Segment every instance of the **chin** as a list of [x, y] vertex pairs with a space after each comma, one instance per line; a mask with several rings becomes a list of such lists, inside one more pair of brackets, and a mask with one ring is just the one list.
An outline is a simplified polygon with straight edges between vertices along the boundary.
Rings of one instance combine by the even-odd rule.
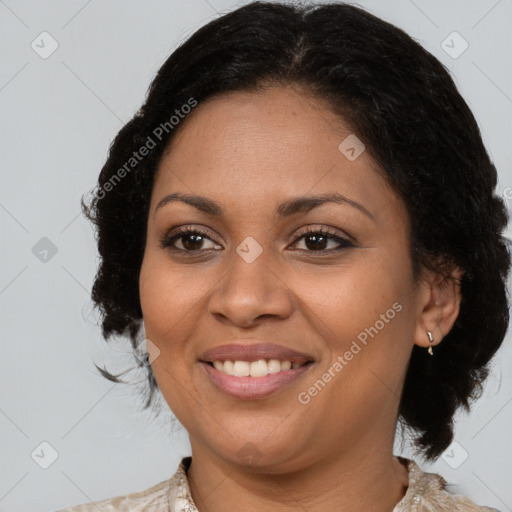
[[260, 436], [235, 436], [227, 438], [226, 442], [219, 444], [218, 439], [210, 446], [216, 453], [216, 455], [222, 458], [230, 464], [238, 465], [245, 470], [253, 472], [272, 474], [280, 474], [297, 468], [300, 464], [299, 460], [304, 456], [305, 451], [293, 436], [289, 436], [284, 438], [274, 437], [271, 442], [272, 435], [267, 437], [259, 435]]

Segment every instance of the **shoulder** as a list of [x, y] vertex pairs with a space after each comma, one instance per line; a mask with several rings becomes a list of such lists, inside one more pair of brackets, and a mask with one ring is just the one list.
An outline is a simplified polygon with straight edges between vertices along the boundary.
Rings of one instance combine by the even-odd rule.
[[404, 497], [394, 508], [393, 512], [462, 512], [501, 512], [497, 509], [483, 506], [477, 504], [464, 495], [452, 493], [448, 490], [449, 484], [440, 474], [425, 472], [414, 461], [405, 458], [399, 457], [408, 468], [409, 472], [409, 486]]
[[90, 502], [62, 509], [56, 512], [96, 512], [100, 510], [103, 512], [135, 512], [149, 510], [153, 512], [167, 512], [169, 509], [168, 495], [169, 497], [169, 489], [172, 479], [163, 481], [143, 491], [115, 497], [96, 502]]
[[91, 502], [62, 509], [56, 512], [97, 512], [99, 509], [102, 512], [141, 512], [145, 511], [158, 512], [168, 512], [178, 510], [184, 510], [197, 511], [191, 497], [186, 473], [191, 461], [191, 456], [183, 458], [180, 462], [176, 471], [172, 477], [157, 484], [143, 491], [107, 499], [97, 502]]

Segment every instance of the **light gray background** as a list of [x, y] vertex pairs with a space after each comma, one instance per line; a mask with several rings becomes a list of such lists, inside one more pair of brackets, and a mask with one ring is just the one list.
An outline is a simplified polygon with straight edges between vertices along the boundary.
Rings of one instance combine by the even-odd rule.
[[[109, 347], [102, 339], [89, 296], [97, 262], [92, 228], [80, 213], [79, 197], [94, 186], [113, 136], [140, 106], [153, 75], [177, 44], [210, 19], [242, 3], [231, 0], [111, 1], [88, 0], [39, 2], [0, 0], [0, 32], [2, 63], [0, 71], [1, 157], [0, 221], [2, 229], [2, 262], [0, 270], [0, 299], [2, 339], [0, 413], [2, 448], [0, 459], [0, 511], [52, 511], [70, 505], [146, 489], [173, 474], [180, 458], [190, 452], [185, 432], [167, 436], [163, 427], [169, 416], [158, 424], [137, 413], [135, 396], [126, 386], [112, 384], [97, 375], [92, 363], [127, 358], [127, 348], [122, 342]], [[512, 112], [511, 34], [512, 0], [390, 0], [361, 0], [361, 6], [406, 30], [448, 67], [479, 122], [486, 145], [500, 173], [500, 194], [512, 185], [510, 131]], [[440, 473], [474, 501], [506, 511], [512, 510], [511, 466], [512, 456], [512, 352], [509, 334], [496, 359], [482, 399], [476, 403], [471, 414], [457, 416], [456, 443], [444, 457], [431, 466], [418, 461], [423, 468]], [[467, 50], [456, 59], [448, 55], [440, 44], [455, 30], [470, 44]], [[44, 60], [30, 45], [45, 30], [58, 42], [58, 49]], [[44, 264], [31, 250], [42, 237], [50, 238], [58, 252]], [[59, 454], [49, 469], [43, 469], [30, 457], [35, 448], [41, 463], [52, 453], [39, 443], [47, 441]]]

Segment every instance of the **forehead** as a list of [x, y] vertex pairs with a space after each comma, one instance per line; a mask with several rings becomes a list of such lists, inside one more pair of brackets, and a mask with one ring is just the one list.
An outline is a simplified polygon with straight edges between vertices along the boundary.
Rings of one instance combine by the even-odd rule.
[[[314, 159], [320, 162], [331, 160], [333, 155], [332, 146], [337, 150], [336, 141], [345, 133], [349, 135], [350, 131], [340, 119], [318, 100], [304, 94], [292, 87], [272, 87], [260, 92], [232, 92], [215, 97], [199, 104], [189, 116], [172, 141], [164, 158], [168, 161], [192, 160], [203, 167], [215, 157], [217, 164], [233, 165], [237, 169], [242, 166], [237, 162], [243, 162], [244, 167], [259, 168], [263, 173], [267, 168], [270, 172], [283, 168], [282, 162], [297, 162], [307, 157], [307, 161]], [[280, 173], [273, 172], [277, 179]], [[325, 152], [330, 147], [331, 151]]]
[[[343, 149], [357, 140], [350, 127], [323, 102], [292, 87], [273, 87], [261, 92], [235, 92], [216, 97], [198, 105], [186, 118], [162, 158], [155, 181], [153, 202], [158, 201], [162, 195], [178, 191], [219, 198], [231, 205], [267, 205], [277, 197], [338, 192], [359, 202], [367, 203], [370, 210], [397, 207], [395, 194], [377, 171], [378, 167], [365, 150], [356, 159], [348, 158]], [[361, 151], [361, 145], [355, 149]]]

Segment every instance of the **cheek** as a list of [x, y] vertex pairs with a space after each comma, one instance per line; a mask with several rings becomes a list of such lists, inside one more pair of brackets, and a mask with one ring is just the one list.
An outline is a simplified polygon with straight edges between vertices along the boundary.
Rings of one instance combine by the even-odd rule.
[[146, 337], [158, 348], [158, 355], [152, 363], [153, 372], [163, 395], [166, 400], [183, 394], [180, 384], [186, 374], [183, 369], [183, 362], [187, 360], [185, 352], [186, 346], [185, 341], [189, 328], [189, 317], [190, 303], [187, 297], [187, 287], [182, 293], [182, 288], [167, 269], [165, 263], [159, 262], [155, 258], [145, 257], [141, 270], [139, 281], [139, 290]]
[[196, 362], [195, 346], [188, 341], [200, 325], [204, 314], [205, 301], [215, 281], [210, 273], [204, 272], [199, 276], [197, 272], [193, 273], [192, 265], [178, 268], [169, 261], [165, 254], [154, 251], [145, 255], [141, 269], [139, 281], [139, 291], [146, 336], [159, 348], [159, 354], [152, 367], [159, 386], [166, 399], [173, 399], [185, 395], [185, 383], [191, 380], [191, 370]]
[[191, 309], [191, 300], [189, 296], [192, 287], [183, 286], [178, 273], [170, 271], [168, 262], [163, 261], [157, 254], [146, 254], [141, 269], [139, 280], [139, 290], [144, 322], [146, 338], [156, 345], [158, 349], [158, 354], [152, 362], [152, 371], [164, 398], [172, 411], [180, 417], [184, 408], [183, 397], [187, 396], [189, 373], [185, 365], [188, 360], [186, 340], [190, 331], [193, 320]]
[[328, 357], [321, 361], [321, 371], [336, 375], [331, 391], [347, 404], [352, 403], [355, 408], [359, 400], [378, 400], [390, 392], [382, 382], [388, 383], [390, 389], [396, 389], [405, 369], [412, 345], [411, 341], [414, 330], [414, 312], [411, 291], [413, 285], [406, 259], [402, 265], [395, 264], [406, 255], [386, 254], [381, 248], [363, 249], [343, 266], [322, 273], [302, 274], [300, 278], [300, 290], [301, 300], [306, 306], [303, 310], [314, 330], [321, 336]]
[[186, 268], [177, 268], [171, 264], [164, 254], [159, 254], [155, 252], [145, 255], [139, 278], [139, 289], [141, 305], [147, 334], [151, 333], [163, 342], [169, 338], [180, 339], [176, 332], [180, 330], [193, 318], [195, 313], [208, 291], [209, 287], [208, 280], [199, 278]]
[[405, 264], [402, 272], [399, 265], [389, 265], [377, 254], [378, 250], [363, 250], [345, 265], [312, 273], [301, 272], [294, 276], [295, 286], [290, 286], [296, 293], [299, 304], [304, 303], [303, 314], [318, 328], [318, 332], [323, 333], [328, 337], [338, 337], [342, 347], [347, 336], [356, 336], [359, 332], [372, 325], [390, 310], [388, 316], [393, 317], [396, 312], [397, 306], [393, 310], [393, 304], [397, 303], [404, 304], [410, 285], [406, 275], [407, 269]]
[[167, 271], [165, 263], [162, 259], [155, 256], [150, 252], [145, 255], [141, 268], [139, 280], [139, 291], [142, 311], [146, 325], [152, 324], [160, 319], [168, 318], [168, 314], [172, 315], [176, 308], [169, 309], [171, 302], [174, 306], [178, 294], [176, 286], [172, 286], [171, 274]]

